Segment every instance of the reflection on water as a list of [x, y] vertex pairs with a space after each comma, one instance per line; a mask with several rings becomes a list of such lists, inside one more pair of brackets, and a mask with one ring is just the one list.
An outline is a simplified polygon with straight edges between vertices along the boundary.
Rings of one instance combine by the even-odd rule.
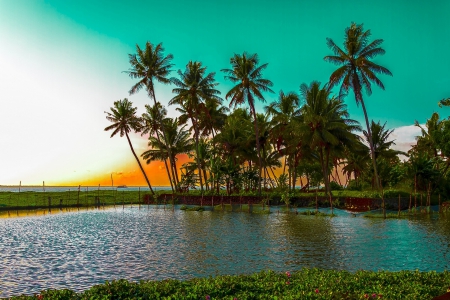
[[339, 216], [335, 218], [280, 214], [261, 215], [257, 214], [217, 212], [186, 212], [178, 210], [130, 207], [124, 208], [48, 214], [41, 216], [32, 215], [13, 218], [0, 219], [0, 296], [4, 297], [24, 293], [31, 293], [50, 288], [66, 288], [82, 290], [107, 280], [126, 278], [131, 280], [172, 278], [183, 279], [209, 275], [250, 273], [261, 270], [291, 271], [305, 267], [314, 267], [354, 271], [360, 269], [376, 270], [380, 269], [393, 270], [413, 269], [442, 271], [450, 268], [450, 223], [447, 219], [426, 218], [411, 220], [388, 220], [351, 217], [344, 212], [338, 211]]

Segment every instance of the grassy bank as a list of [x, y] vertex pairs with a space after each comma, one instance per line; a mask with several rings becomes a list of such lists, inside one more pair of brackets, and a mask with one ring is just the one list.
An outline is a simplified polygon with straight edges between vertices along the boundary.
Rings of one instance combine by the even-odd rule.
[[11, 297], [11, 299], [136, 299], [237, 299], [241, 300], [248, 299], [386, 299], [429, 299], [445, 293], [450, 285], [450, 272], [446, 271], [441, 273], [410, 271], [391, 272], [383, 271], [378, 272], [364, 271], [354, 272], [313, 269], [302, 269], [301, 271], [289, 273], [278, 273], [270, 271], [257, 273], [250, 275], [222, 276], [184, 281], [171, 280], [131, 282], [124, 280], [115, 281], [95, 286], [81, 293], [76, 293], [69, 290], [51, 290], [43, 291], [40, 295]]
[[95, 206], [99, 203], [102, 205], [109, 205], [138, 204], [143, 202], [142, 198], [144, 194], [149, 192], [117, 190], [110, 190], [84, 189], [79, 192], [76, 190], [61, 192], [0, 192], [0, 210], [6, 210], [43, 208], [78, 207], [90, 207]]

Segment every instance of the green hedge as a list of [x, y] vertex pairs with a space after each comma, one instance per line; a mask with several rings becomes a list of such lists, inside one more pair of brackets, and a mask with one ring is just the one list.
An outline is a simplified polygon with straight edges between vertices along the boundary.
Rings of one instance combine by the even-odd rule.
[[445, 293], [450, 285], [450, 272], [430, 272], [408, 271], [393, 272], [381, 271], [377, 272], [365, 271], [352, 272], [315, 269], [302, 269], [301, 271], [289, 273], [278, 273], [271, 271], [266, 271], [250, 275], [222, 276], [183, 281], [173, 280], [130, 282], [126, 280], [119, 280], [95, 286], [84, 292], [78, 293], [68, 290], [50, 290], [44, 291], [39, 295], [14, 297], [12, 299], [108, 299], [240, 299], [381, 299], [429, 299]]

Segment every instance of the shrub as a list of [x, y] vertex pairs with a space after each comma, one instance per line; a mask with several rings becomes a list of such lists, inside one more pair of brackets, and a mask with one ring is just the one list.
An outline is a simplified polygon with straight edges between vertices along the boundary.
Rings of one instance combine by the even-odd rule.
[[446, 271], [439, 273], [433, 271], [429, 272], [409, 271], [392, 272], [384, 271], [360, 271], [354, 272], [303, 268], [305, 269], [295, 272], [277, 273], [270, 270], [249, 275], [221, 276], [184, 281], [172, 280], [130, 282], [126, 280], [118, 280], [95, 286], [81, 293], [77, 293], [67, 290], [53, 290], [43, 291], [40, 295], [11, 297], [11, 299], [49, 299], [53, 300], [86, 299], [216, 299], [358, 299], [430, 299], [445, 293], [450, 283], [450, 273]]

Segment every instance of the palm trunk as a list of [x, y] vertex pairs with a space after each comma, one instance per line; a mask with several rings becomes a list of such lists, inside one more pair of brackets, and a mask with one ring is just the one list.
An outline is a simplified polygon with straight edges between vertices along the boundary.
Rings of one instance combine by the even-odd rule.
[[[253, 114], [254, 120], [255, 133], [256, 139], [257, 153], [259, 164], [258, 168], [259, 168], [258, 188], [258, 195], [261, 196], [261, 175], [262, 163], [260, 150], [259, 135], [259, 128], [257, 120], [257, 116], [256, 113], [255, 108], [252, 102], [250, 102], [250, 107]], [[248, 89], [248, 94], [250, 94], [250, 92]]]
[[[163, 120], [161, 120], [161, 127], [165, 143], [168, 147], [167, 148], [170, 164], [172, 166], [176, 166], [173, 161], [170, 147], [167, 139], [166, 132]], [[153, 88], [149, 88], [149, 95], [152, 99], [153, 97], [155, 107], [157, 107], [157, 103], [155, 95]], [[178, 183], [177, 181], [177, 185], [178, 187]], [[178, 182], [178, 177], [177, 180]]]
[[134, 156], [144, 176], [149, 188], [152, 193], [153, 195], [154, 193], [154, 192], [152, 188], [148, 178], [134, 150], [127, 132], [125, 132], [129, 145]]
[[375, 152], [373, 144], [372, 135], [370, 127], [368, 118], [367, 113], [363, 99], [361, 98], [361, 103], [364, 115], [367, 128], [368, 135], [370, 148], [371, 150], [372, 164], [373, 164], [375, 180], [375, 186], [378, 191], [380, 189], [379, 184], [379, 179], [377, 170], [376, 161]]
[[202, 169], [200, 164], [199, 155], [199, 144], [198, 131], [198, 127], [196, 122], [191, 113], [189, 113], [191, 120], [192, 123], [194, 128], [194, 132], [196, 144], [196, 159], [199, 176], [200, 185], [201, 191], [202, 196], [203, 194], [203, 186]]
[[169, 181], [171, 185], [172, 193], [174, 192], [174, 188], [172, 180], [168, 166], [167, 161], [167, 159], [164, 159], [164, 162], [165, 166]]
[[[171, 184], [172, 192], [174, 192], [174, 187], [172, 181], [172, 179], [173, 178], [175, 177], [173, 172], [173, 168], [171, 168], [172, 173], [172, 177], [171, 179], [171, 176], [168, 169], [166, 160], [164, 160], [164, 161], [166, 165], [166, 169], [168, 173], [169, 180]], [[158, 140], [160, 140], [160, 136], [158, 130], [156, 130], [156, 135]], [[168, 155], [170, 155], [169, 148], [170, 148], [170, 144], [169, 146], [166, 140], [167, 151], [168, 149]], [[163, 149], [161, 147], [160, 151], [163, 158], [164, 157], [163, 153]], [[161, 121], [161, 126], [162, 124], [162, 119]], [[170, 163], [170, 158], [169, 161]]]

